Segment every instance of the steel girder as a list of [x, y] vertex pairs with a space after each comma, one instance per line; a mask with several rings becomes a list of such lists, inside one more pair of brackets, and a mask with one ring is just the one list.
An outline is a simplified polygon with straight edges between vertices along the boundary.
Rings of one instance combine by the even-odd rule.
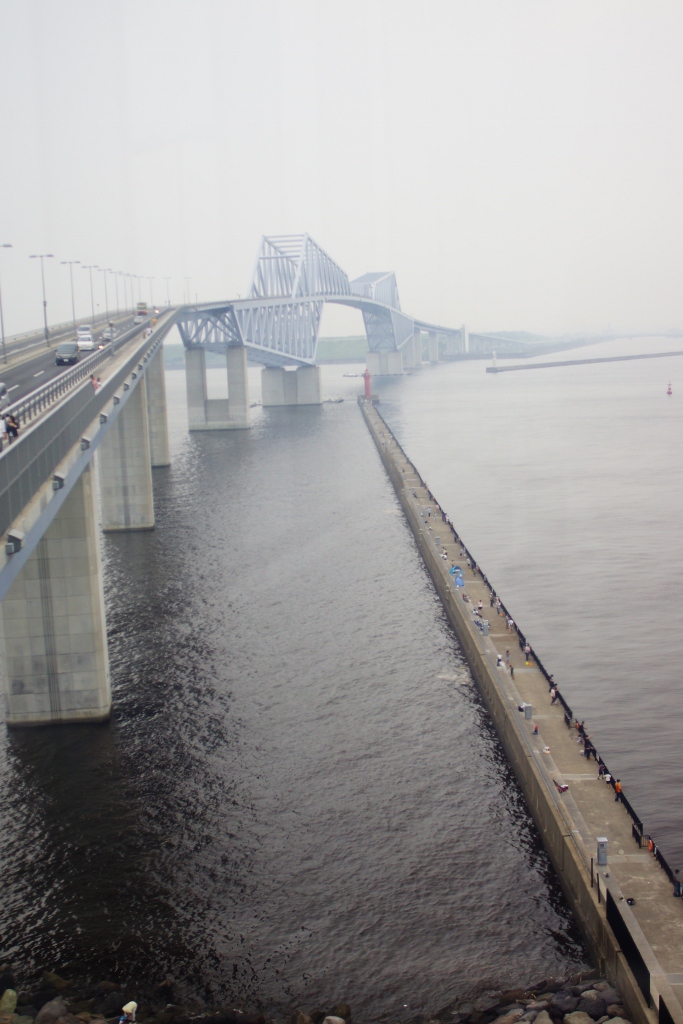
[[307, 235], [263, 236], [249, 294], [250, 299], [265, 298], [298, 298], [307, 299], [332, 295], [349, 295], [350, 289], [347, 274]]
[[247, 300], [183, 307], [176, 318], [184, 346], [222, 352], [231, 346], [247, 347], [251, 360], [268, 365], [309, 365], [315, 363], [319, 327], [325, 301], [361, 309], [370, 350], [376, 352], [398, 351], [412, 335], [416, 321], [401, 313], [395, 276], [392, 272], [365, 275], [350, 283], [346, 274], [308, 235], [262, 237]]

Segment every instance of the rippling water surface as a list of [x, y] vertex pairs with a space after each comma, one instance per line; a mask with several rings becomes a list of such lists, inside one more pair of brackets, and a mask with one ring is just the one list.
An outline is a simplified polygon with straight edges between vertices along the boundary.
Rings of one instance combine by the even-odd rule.
[[[348, 998], [358, 1021], [405, 1018], [440, 1007], [478, 984], [508, 984], [573, 971], [587, 956], [413, 542], [353, 398], [361, 382], [334, 366], [325, 370], [325, 391], [347, 401], [308, 409], [256, 410], [252, 431], [187, 434], [182, 372], [167, 373], [173, 465], [155, 472], [156, 532], [106, 537], [103, 543], [115, 713], [110, 724], [2, 733], [0, 855], [2, 956], [25, 968], [46, 965], [124, 979], [173, 975], [194, 992], [276, 1012]], [[496, 543], [489, 546], [483, 528], [469, 539], [495, 565], [521, 531], [481, 492], [485, 470], [472, 456], [465, 466], [452, 446], [457, 435], [466, 452], [492, 441], [512, 460], [503, 431], [462, 402], [437, 430], [428, 405], [425, 425], [406, 427], [427, 381], [439, 381], [435, 393], [455, 403], [472, 368], [449, 367], [404, 380], [387, 391], [388, 406], [435, 478], [437, 468], [450, 472], [463, 532], [480, 513], [495, 529]], [[535, 472], [520, 469], [511, 492], [533, 499]], [[585, 574], [592, 553], [577, 548], [574, 563]], [[508, 590], [527, 566], [504, 577]], [[584, 594], [599, 610], [602, 592]]]

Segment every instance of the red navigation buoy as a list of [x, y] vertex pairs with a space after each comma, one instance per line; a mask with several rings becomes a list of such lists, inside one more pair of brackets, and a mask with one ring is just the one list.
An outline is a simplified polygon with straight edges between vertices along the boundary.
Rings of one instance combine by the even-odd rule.
[[363, 376], [365, 384], [365, 399], [371, 399], [371, 376], [369, 371], [366, 366]]

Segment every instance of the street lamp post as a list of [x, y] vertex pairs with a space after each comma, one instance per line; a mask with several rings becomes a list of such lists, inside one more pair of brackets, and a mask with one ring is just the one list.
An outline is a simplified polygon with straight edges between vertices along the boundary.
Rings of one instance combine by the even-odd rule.
[[81, 268], [89, 271], [90, 279], [91, 303], [91, 312], [93, 324], [92, 327], [94, 329], [95, 312], [94, 311], [94, 293], [93, 288], [92, 269], [98, 269], [97, 265], [85, 265]]
[[[2, 302], [2, 298], [1, 285], [0, 288], [0, 332], [2, 343], [3, 360], [6, 364], [7, 361], [5, 345], [4, 318]], [[13, 244], [7, 243], [0, 244], [0, 248], [11, 248]]]
[[164, 279], [166, 283], [167, 295], [167, 304], [170, 309], [171, 302], [170, 304], [170, 295], [169, 282], [171, 278], [169, 277], [165, 277]]
[[34, 254], [29, 256], [29, 258], [37, 258], [40, 260], [41, 268], [41, 274], [43, 297], [44, 329], [46, 343], [49, 347], [49, 331], [47, 321], [47, 305], [45, 289], [44, 266], [44, 258], [54, 258], [53, 254]]
[[154, 308], [153, 295], [153, 287], [152, 282], [156, 279], [153, 277], [148, 277], [147, 279], [149, 283], [150, 291], [150, 305], [152, 312]]
[[72, 300], [72, 317], [74, 329], [76, 329], [75, 302], [74, 297], [73, 269], [73, 265], [80, 264], [80, 260], [74, 260], [70, 261], [61, 261], [62, 265], [69, 265], [70, 271], [71, 298]]
[[104, 276], [105, 303], [105, 318], [109, 317], [108, 316], [108, 298], [107, 289], [106, 276], [110, 269], [111, 268], [98, 268], [98, 272], [102, 272]]

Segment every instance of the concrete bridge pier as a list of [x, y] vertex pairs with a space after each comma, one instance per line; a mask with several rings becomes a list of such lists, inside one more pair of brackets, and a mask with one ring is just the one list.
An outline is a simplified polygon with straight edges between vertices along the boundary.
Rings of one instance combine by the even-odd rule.
[[373, 377], [399, 377], [403, 372], [403, 358], [400, 352], [368, 352], [366, 361], [368, 369]]
[[246, 349], [242, 347], [229, 347], [226, 354], [226, 365], [228, 381], [228, 399], [208, 399], [207, 392], [205, 350], [200, 348], [185, 348], [186, 374], [186, 385], [189, 431], [221, 429], [241, 429], [250, 427], [250, 417]]
[[456, 336], [452, 334], [448, 334], [446, 337], [446, 354], [449, 356], [453, 356], [457, 355], [458, 351], [458, 340]]
[[409, 337], [407, 341], [401, 350], [403, 365], [403, 369], [413, 369], [415, 366], [415, 360], [413, 338]]
[[165, 376], [163, 358], [163, 348], [161, 347], [148, 364], [145, 375], [145, 381], [150, 442], [151, 464], [152, 468], [170, 466], [166, 399]]
[[463, 353], [469, 353], [470, 350], [469, 345], [469, 335], [467, 327], [464, 323], [461, 330], [462, 349]]
[[320, 366], [301, 366], [294, 370], [288, 370], [283, 367], [271, 367], [265, 366], [262, 371], [261, 377], [262, 387], [262, 403], [263, 407], [309, 405], [318, 405], [322, 403], [321, 371]]
[[149, 530], [155, 526], [151, 465], [150, 432], [147, 408], [147, 392], [145, 387], [138, 386], [131, 394], [112, 428], [104, 438], [98, 452], [102, 522], [104, 532]]
[[428, 332], [428, 345], [429, 363], [439, 363], [439, 357], [438, 336], [436, 332]]
[[421, 367], [423, 363], [423, 356], [422, 337], [421, 330], [415, 327], [412, 340], [413, 348], [413, 358], [415, 367]]
[[57, 723], [102, 721], [109, 717], [111, 705], [110, 681], [99, 538], [93, 476], [88, 465], [73, 487], [64, 503], [0, 604], [0, 653], [6, 705], [6, 718], [8, 726], [25, 726]]

